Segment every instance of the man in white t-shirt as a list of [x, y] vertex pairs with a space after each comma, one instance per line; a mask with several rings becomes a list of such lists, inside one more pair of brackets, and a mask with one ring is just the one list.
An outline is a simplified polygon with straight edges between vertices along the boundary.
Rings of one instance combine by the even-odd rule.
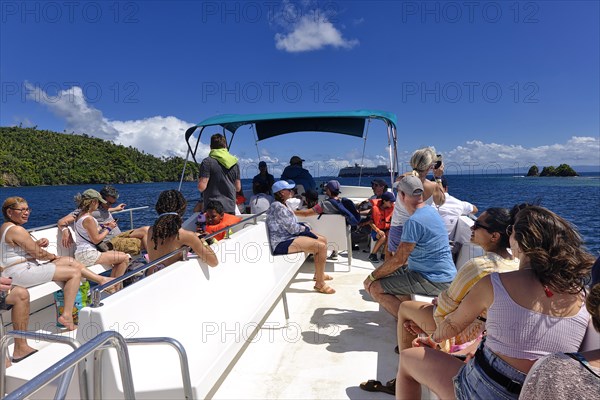
[[455, 228], [459, 218], [463, 215], [475, 214], [479, 211], [476, 206], [468, 202], [459, 200], [447, 193], [448, 189], [446, 177], [441, 177], [442, 185], [445, 193], [446, 199], [445, 203], [442, 206], [436, 207], [445, 224], [450, 240], [454, 240]]

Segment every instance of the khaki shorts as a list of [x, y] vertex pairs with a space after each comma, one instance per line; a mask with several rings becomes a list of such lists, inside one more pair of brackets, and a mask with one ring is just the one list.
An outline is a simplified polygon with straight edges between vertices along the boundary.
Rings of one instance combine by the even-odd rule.
[[12, 278], [12, 284], [26, 288], [52, 281], [56, 268], [55, 263], [49, 263], [39, 264], [32, 261], [28, 261], [7, 268], [2, 272], [2, 276]]
[[114, 250], [126, 253], [132, 255], [137, 255], [141, 253], [142, 245], [140, 239], [134, 238], [130, 238], [129, 236], [132, 230], [122, 233], [110, 240], [114, 247]]
[[75, 252], [74, 256], [75, 260], [83, 264], [84, 266], [89, 267], [96, 264], [102, 253], [95, 249], [88, 248], [80, 252]]

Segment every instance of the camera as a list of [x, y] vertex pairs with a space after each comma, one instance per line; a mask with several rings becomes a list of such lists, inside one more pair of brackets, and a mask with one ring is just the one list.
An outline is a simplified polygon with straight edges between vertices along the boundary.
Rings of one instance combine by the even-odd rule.
[[434, 166], [434, 169], [439, 169], [442, 164], [442, 156], [441, 154], [437, 154], [437, 160]]

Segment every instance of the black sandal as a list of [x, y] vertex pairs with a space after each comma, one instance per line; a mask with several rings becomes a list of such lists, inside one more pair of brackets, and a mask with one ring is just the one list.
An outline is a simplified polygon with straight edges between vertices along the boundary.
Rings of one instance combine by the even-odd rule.
[[[374, 380], [369, 380], [360, 384], [359, 387], [363, 390], [371, 392], [381, 392], [386, 393], [391, 395], [395, 395], [395, 379], [391, 380], [384, 386], [380, 381]], [[393, 385], [389, 384], [393, 381]]]

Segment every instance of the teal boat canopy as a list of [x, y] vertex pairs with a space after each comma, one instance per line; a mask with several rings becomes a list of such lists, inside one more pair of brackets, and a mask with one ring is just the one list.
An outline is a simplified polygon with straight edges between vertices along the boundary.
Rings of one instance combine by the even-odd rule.
[[214, 126], [220, 126], [234, 134], [242, 126], [254, 124], [258, 141], [289, 133], [300, 132], [329, 132], [349, 135], [362, 138], [364, 131], [365, 121], [369, 119], [380, 119], [395, 130], [397, 122], [396, 116], [391, 113], [373, 110], [357, 110], [355, 111], [313, 112], [298, 112], [255, 114], [227, 114], [215, 116], [207, 119], [190, 128], [186, 132], [186, 141], [196, 129]]

